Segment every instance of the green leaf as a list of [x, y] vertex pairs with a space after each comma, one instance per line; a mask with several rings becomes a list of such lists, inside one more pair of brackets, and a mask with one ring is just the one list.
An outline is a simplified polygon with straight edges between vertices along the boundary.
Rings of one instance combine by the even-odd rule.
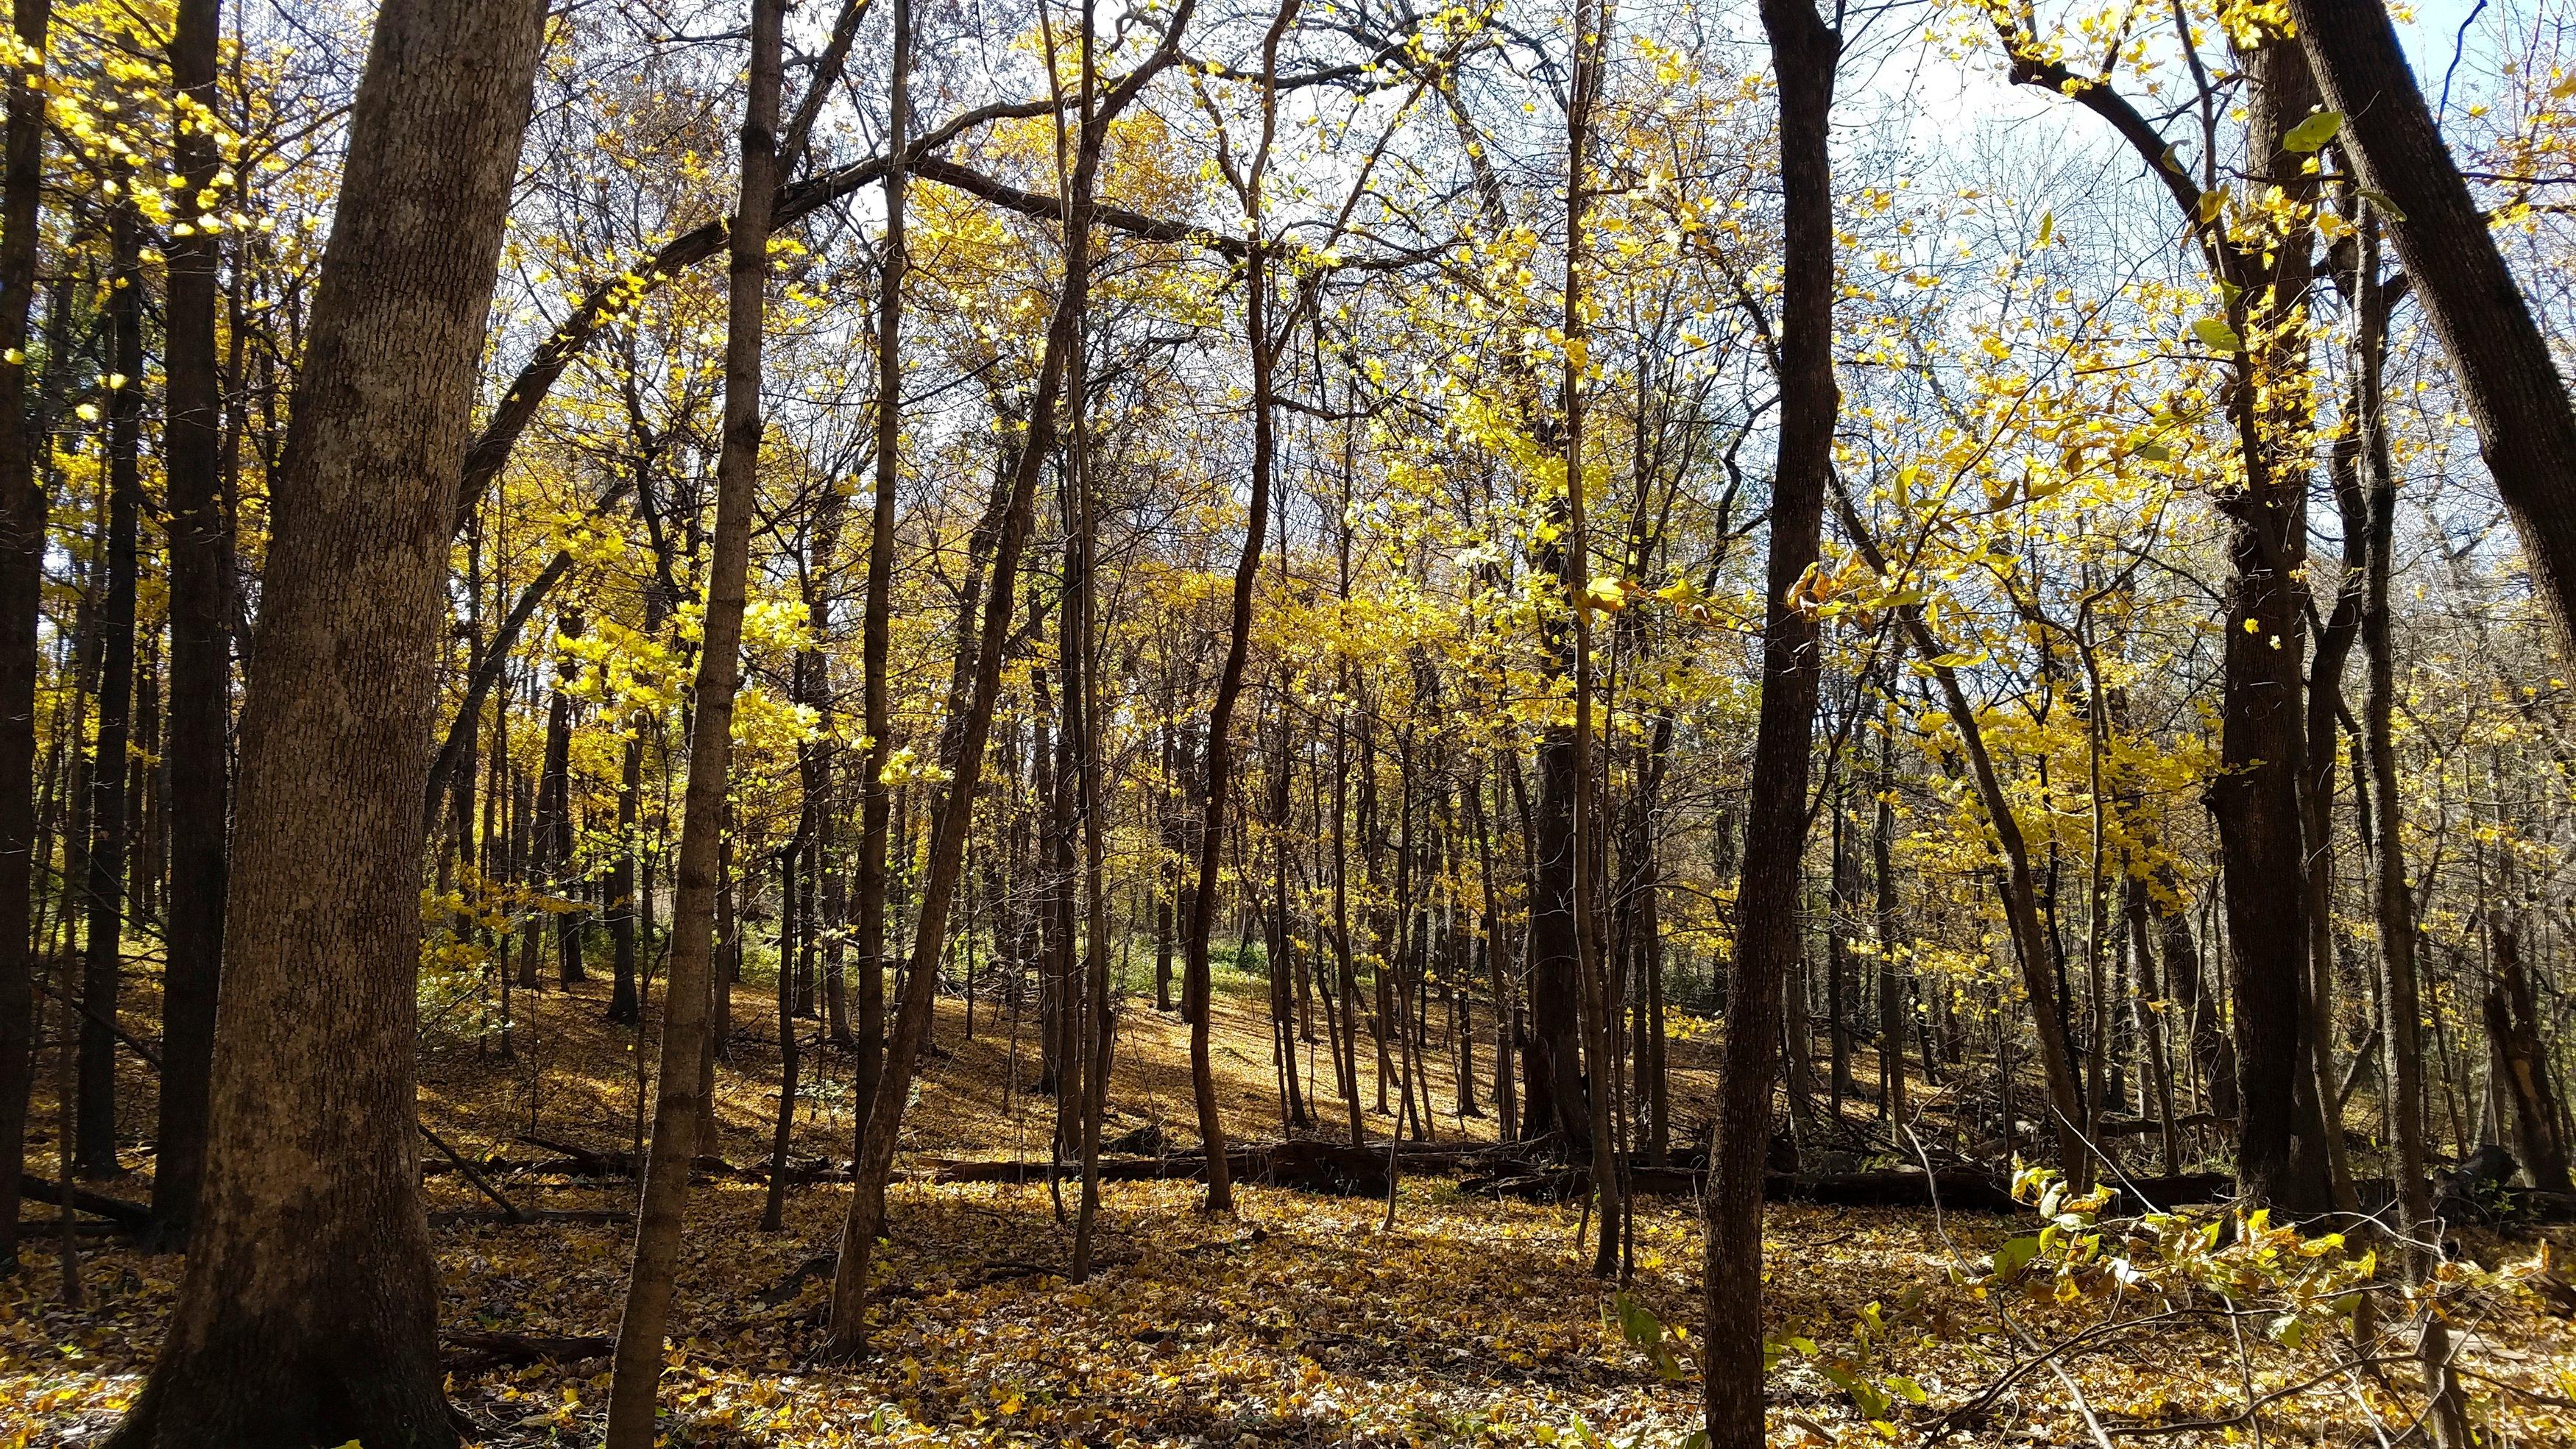
[[2031, 1263], [2040, 1253], [2043, 1244], [2038, 1236], [2024, 1236], [2011, 1239], [1997, 1249], [1993, 1257], [1992, 1276], [1997, 1279], [2009, 1278]]
[[2243, 342], [2237, 333], [2225, 320], [2214, 317], [2205, 317], [2193, 322], [2193, 333], [2212, 350], [2230, 353], [2241, 353], [2245, 350]]
[[1705, 1429], [1695, 1430], [1682, 1441], [1681, 1449], [1710, 1449], [1710, 1437]]
[[2148, 461], [2159, 462], [2169, 461], [2172, 455], [2169, 448], [2160, 443], [2148, 442], [2140, 445], [2133, 450], [2132, 456]]
[[1919, 1405], [1928, 1403], [1928, 1392], [1916, 1381], [1909, 1377], [1900, 1375], [1891, 1375], [1885, 1381], [1888, 1386], [1894, 1389], [1911, 1403]]
[[2283, 136], [2282, 145], [2289, 151], [2304, 154], [2316, 152], [2335, 137], [2343, 122], [2343, 113], [2325, 109], [2307, 117]]
[[1623, 1292], [1616, 1296], [1615, 1302], [1623, 1335], [1631, 1344], [1641, 1347], [1652, 1347], [1661, 1341], [1664, 1330], [1660, 1320], [1631, 1294]]
[[2402, 210], [2385, 194], [2374, 188], [2358, 188], [2357, 194], [2365, 201], [2377, 209], [2391, 222], [2402, 223], [2407, 219]]

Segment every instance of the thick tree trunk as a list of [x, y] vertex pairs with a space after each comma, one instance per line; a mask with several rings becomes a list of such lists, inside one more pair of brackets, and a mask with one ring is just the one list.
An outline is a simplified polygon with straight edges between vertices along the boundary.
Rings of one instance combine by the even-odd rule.
[[[172, 1246], [183, 1242], [201, 1177], [223, 937], [228, 796], [230, 530], [222, 502], [220, 407], [216, 322], [218, 245], [215, 232], [193, 225], [168, 240], [166, 473], [170, 619], [167, 768], [170, 797], [170, 873], [163, 998], [162, 1055], [153, 1195], [156, 1234]], [[170, 55], [174, 82], [200, 106], [215, 106], [220, 0], [180, 0]], [[213, 134], [183, 115], [174, 142], [181, 192], [211, 209], [220, 159]]]
[[1781, 432], [1771, 511], [1763, 666], [1743, 875], [1737, 903], [1737, 950], [1728, 991], [1728, 1018], [1705, 1214], [1703, 1355], [1707, 1436], [1714, 1449], [1761, 1449], [1765, 1445], [1762, 1218], [1782, 987], [1799, 957], [1798, 913], [1813, 721], [1819, 692], [1818, 624], [1791, 596], [1817, 559], [1839, 397], [1833, 366], [1834, 238], [1828, 124], [1842, 39], [1805, 0], [1762, 0], [1761, 15], [1778, 76], [1785, 267], [1780, 316]]
[[2544, 598], [2564, 631], [2576, 625], [2576, 415], [2550, 349], [2439, 133], [2381, 0], [2290, 0], [2301, 41], [2328, 103], [2344, 116], [2338, 139], [2365, 184], [2384, 197], [2389, 235], [2450, 359], [2499, 493], [2514, 517]]
[[348, 158], [315, 299], [282, 473], [241, 727], [240, 783], [207, 1160], [181, 1293], [153, 1373], [116, 1439], [123, 1446], [316, 1446], [362, 1441], [372, 1449], [454, 1445], [435, 1343], [436, 1271], [417, 1188], [415, 986], [419, 963], [420, 809], [455, 491], [518, 148], [530, 105], [544, 10], [523, 0], [389, 0], [380, 13], [350, 122]]
[[[2230, 401], [2247, 473], [2246, 487], [2228, 500], [2234, 573], [2222, 652], [2222, 759], [2225, 769], [2208, 791], [2219, 834], [2232, 979], [2239, 1096], [2239, 1177], [2249, 1194], [2293, 1211], [2322, 1211], [2331, 1205], [2315, 1077], [2306, 984], [2309, 934], [2299, 782], [2304, 765], [2302, 658], [2306, 641], [2303, 586], [2305, 470], [2283, 436], [2294, 426], [2263, 381], [2304, 367], [2305, 329], [2295, 316], [2305, 305], [2309, 274], [2308, 233], [2272, 242], [2270, 261], [2240, 255], [2237, 331], [2248, 338], [2274, 337], [2242, 358]], [[2277, 38], [2255, 46], [2243, 58], [2250, 79], [2249, 146], [2265, 172], [2299, 201], [2314, 196], [2315, 182], [2298, 174], [2305, 158], [2282, 147], [2282, 136], [2308, 114], [2315, 91], [2295, 42]]]
[[715, 901], [730, 772], [731, 727], [741, 671], [741, 641], [763, 422], [760, 407], [769, 239], [776, 170], [785, 0], [753, 0], [748, 85], [740, 141], [739, 200], [731, 230], [723, 428], [702, 640], [696, 676], [652, 1140], [640, 1196], [630, 1278], [615, 1354], [605, 1442], [609, 1449], [653, 1449], [659, 1383], [698, 1123], [714, 945]]

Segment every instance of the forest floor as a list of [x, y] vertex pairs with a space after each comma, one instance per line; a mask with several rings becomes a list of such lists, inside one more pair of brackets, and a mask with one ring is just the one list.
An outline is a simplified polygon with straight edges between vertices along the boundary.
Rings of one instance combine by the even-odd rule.
[[[844, 1368], [813, 1359], [846, 1187], [825, 1181], [789, 1190], [783, 1232], [759, 1230], [765, 1184], [749, 1172], [702, 1179], [690, 1198], [675, 1343], [663, 1387], [674, 1443], [791, 1448], [843, 1444], [1682, 1445], [1696, 1421], [1699, 1222], [1689, 1199], [1642, 1199], [1630, 1296], [1589, 1274], [1581, 1208], [1474, 1194], [1453, 1175], [1405, 1175], [1393, 1203], [1245, 1186], [1233, 1217], [1205, 1216], [1190, 1181], [1115, 1182], [1104, 1189], [1100, 1271], [1085, 1284], [1064, 1279], [1072, 1235], [1048, 1185], [896, 1183], [869, 1360]], [[1988, 1256], [2035, 1217], [1781, 1204], [1767, 1216], [1765, 1326], [1790, 1349], [1771, 1378], [1774, 1444], [1932, 1443], [1938, 1416], [2020, 1369], [1989, 1409], [1946, 1435], [1948, 1444], [2369, 1444], [2397, 1438], [2422, 1410], [2411, 1364], [2316, 1376], [2354, 1350], [2324, 1333], [2287, 1347], [2212, 1316], [2171, 1321], [2114, 1296], [2106, 1315], [2127, 1323], [2041, 1365], [2026, 1345], [2060, 1343], [2107, 1321], [2101, 1300], [2060, 1301], [2044, 1276], [2008, 1289], [1985, 1286]], [[596, 1445], [630, 1249], [617, 1213], [632, 1202], [629, 1181], [522, 1172], [494, 1179], [516, 1205], [563, 1215], [527, 1226], [456, 1220], [487, 1205], [459, 1172], [426, 1178], [441, 1266], [452, 1397], [478, 1445]], [[463, 1155], [524, 1161], [553, 1154], [525, 1136], [610, 1153], [633, 1146], [637, 1096], [632, 1032], [604, 1021], [605, 983], [520, 995], [515, 1055], [504, 1058], [436, 1025], [424, 1036], [423, 1119]], [[95, 1443], [142, 1384], [176, 1290], [182, 1260], [95, 1235], [83, 1239], [84, 1309], [63, 1308], [51, 1245], [30, 1242], [25, 1272], [0, 1285], [0, 1449]], [[2496, 1444], [2576, 1443], [2576, 1327], [2554, 1315], [2537, 1252], [2502, 1244], [2451, 1300], [2478, 1420]], [[960, 1001], [946, 1000], [906, 1134], [906, 1157], [1042, 1158], [1053, 1103], [1025, 1091], [1036, 1060], [1028, 1023], [984, 1003], [969, 1042]], [[1109, 1136], [1154, 1123], [1192, 1144], [1185, 1027], [1154, 1008], [1149, 984], [1124, 1009]], [[1221, 973], [1215, 1049], [1230, 1133], [1276, 1139], [1281, 1115], [1258, 982]], [[743, 990], [733, 1060], [719, 1072], [721, 1155], [739, 1169], [765, 1163], [778, 1090], [767, 991]], [[847, 1058], [810, 1052], [796, 1154], [846, 1159], [850, 1129]], [[1696, 1043], [1676, 1043], [1676, 1123], [1699, 1121], [1712, 1084]], [[1432, 1061], [1440, 1137], [1492, 1137], [1492, 1119], [1456, 1116], [1450, 1064]], [[121, 1115], [147, 1168], [151, 1081], [137, 1062]], [[29, 1171], [54, 1172], [50, 1097], [39, 1098]], [[1869, 1415], [1841, 1377], [1920, 1390]], [[1676, 1357], [1636, 1342], [1646, 1317], [1690, 1330]], [[521, 1339], [518, 1358], [475, 1349], [478, 1332]], [[100, 1188], [135, 1201], [148, 1195], [140, 1172]], [[2259, 1426], [2239, 1418], [2249, 1394], [2266, 1398]], [[128, 1002], [127, 1025], [148, 1030], [148, 1002]]]

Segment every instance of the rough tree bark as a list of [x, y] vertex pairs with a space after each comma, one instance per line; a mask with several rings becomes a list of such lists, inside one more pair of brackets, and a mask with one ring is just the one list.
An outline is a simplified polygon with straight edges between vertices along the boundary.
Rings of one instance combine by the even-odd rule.
[[[2222, 774], [2207, 791], [2220, 839], [2239, 1087], [2238, 1178], [2252, 1197], [2295, 1211], [2322, 1211], [2331, 1206], [2308, 1019], [2306, 869], [2299, 791], [2304, 755], [2302, 658], [2306, 642], [2302, 515], [2307, 473], [2288, 441], [2296, 421], [2283, 415], [2264, 381], [2304, 366], [2305, 330], [2294, 321], [2309, 283], [2309, 232], [2272, 240], [2266, 257], [2239, 256], [2233, 267], [2242, 293], [2232, 309], [2236, 333], [2257, 345], [2242, 356], [2229, 401], [2245, 465], [2246, 486], [2222, 502], [2232, 521], [2229, 549], [2234, 571], [2222, 646]], [[2305, 157], [2285, 148], [2282, 137], [2310, 112], [2315, 90], [2294, 42], [2274, 37], [2252, 47], [2242, 58], [2251, 83], [2247, 143], [2256, 167], [2301, 202], [2314, 197], [2315, 180], [2298, 175]]]
[[374, 1449], [454, 1445], [435, 1342], [436, 1272], [417, 1186], [414, 993], [419, 959], [420, 805], [456, 485], [515, 164], [530, 105], [544, 10], [529, 0], [389, 0], [380, 11], [350, 121], [348, 158], [315, 298], [283, 465], [243, 716], [225, 981], [213, 1064], [209, 1148], [182, 1288], [154, 1371], [115, 1440], [121, 1446], [302, 1449], [359, 1440]]
[[1761, 1229], [1782, 988], [1799, 955], [1798, 913], [1812, 730], [1819, 689], [1818, 625], [1791, 595], [1817, 560], [1839, 398], [1832, 357], [1834, 278], [1831, 175], [1827, 127], [1842, 39], [1806, 0], [1762, 0], [1760, 9], [1778, 80], [1784, 219], [1784, 272], [1780, 321], [1781, 430], [1771, 512], [1763, 667], [1745, 853], [1709, 1185], [1704, 1200], [1704, 1373], [1706, 1432], [1713, 1449], [1762, 1449], [1765, 1436]]

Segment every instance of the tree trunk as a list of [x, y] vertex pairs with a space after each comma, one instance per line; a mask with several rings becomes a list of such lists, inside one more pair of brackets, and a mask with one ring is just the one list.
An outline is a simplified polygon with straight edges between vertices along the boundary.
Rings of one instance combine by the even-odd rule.
[[2453, 365], [2454, 374], [2479, 433], [2487, 468], [2518, 527], [2543, 597], [2564, 632], [2576, 618], [2576, 416], [2548, 341], [2537, 326], [2423, 99], [2384, 6], [2376, 0], [2290, 0], [2301, 42], [2328, 103], [2344, 116], [2338, 138], [2364, 184], [2383, 196], [2389, 235]]
[[[153, 1197], [156, 1236], [173, 1247], [183, 1242], [202, 1174], [227, 883], [229, 656], [228, 610], [233, 559], [221, 488], [220, 396], [216, 326], [218, 244], [215, 232], [193, 226], [167, 243], [167, 437], [165, 446], [170, 621], [167, 767], [170, 795], [170, 872], [163, 999], [162, 1057]], [[220, 0], [180, 0], [170, 55], [174, 80], [182, 92], [210, 110], [216, 103]], [[203, 198], [219, 174], [219, 151], [209, 130], [182, 118], [174, 143], [182, 196]]]
[[[2309, 272], [2307, 232], [2277, 240], [2270, 260], [2240, 258], [2237, 330], [2244, 337], [2278, 336], [2241, 360], [2231, 399], [2248, 485], [2228, 501], [2234, 571], [2222, 657], [2222, 761], [2226, 769], [2207, 792], [2220, 835], [2239, 1085], [2239, 1178], [2249, 1195], [2292, 1211], [2322, 1211], [2331, 1205], [2308, 1026], [2306, 870], [2299, 792], [2304, 759], [2301, 662], [2306, 636], [2299, 570], [2304, 554], [2305, 471], [2276, 435], [2290, 425], [2261, 381], [2304, 366], [2305, 332], [2291, 317], [2304, 304]], [[2282, 147], [2281, 137], [2308, 113], [2314, 90], [2294, 42], [2276, 38], [2257, 45], [2243, 57], [2251, 81], [2249, 146], [2266, 174], [2299, 200], [2314, 195], [2314, 182], [2297, 174], [2305, 158]]]
[[418, 1193], [414, 1071], [420, 918], [420, 807], [456, 487], [518, 148], [531, 101], [543, 9], [517, 0], [389, 0], [380, 12], [350, 122], [347, 163], [313, 306], [282, 472], [241, 726], [239, 796], [206, 1166], [182, 1286], [156, 1366], [115, 1441], [124, 1446], [307, 1446], [362, 1441], [373, 1449], [453, 1446], [435, 1340], [436, 1270]]
[[868, 1259], [883, 1225], [884, 1199], [917, 1057], [931, 1025], [939, 959], [946, 945], [950, 907], [969, 832], [1010, 633], [1014, 596], [1038, 478], [1054, 448], [1057, 403], [1072, 356], [1088, 294], [1092, 194], [1109, 123], [1152, 79], [1175, 60], [1196, 0], [1181, 0], [1158, 47], [1111, 91], [1097, 115], [1086, 114], [1067, 191], [1064, 284], [1048, 328], [1029, 413], [1028, 434], [992, 527], [992, 581], [979, 617], [961, 619], [960, 647], [939, 759], [949, 779], [935, 799], [928, 865], [916, 912], [911, 960], [854, 1181], [835, 1274], [826, 1356], [845, 1359], [864, 1352]]
[[[2418, 937], [2402, 835], [2403, 807], [2393, 729], [2396, 689], [2390, 597], [2397, 490], [2387, 442], [2382, 365], [2389, 299], [2379, 277], [2376, 218], [2367, 218], [2360, 239], [2359, 312], [2367, 334], [2360, 348], [2369, 540], [2360, 634], [2367, 662], [2364, 732], [2375, 839], [2372, 892], [2382, 971], [2386, 1046], [2393, 1100], [2386, 1104], [2397, 1146], [2396, 1178], [2401, 1225], [2410, 1238], [2420, 1238], [2432, 1212], [2429, 1188], [2421, 1001], [2415, 950]], [[2421, 1272], [2422, 1254], [2408, 1254], [2410, 1272]], [[2176, 969], [2168, 951], [2168, 974]]]
[[86, 851], [83, 1020], [80, 1038], [76, 1160], [83, 1176], [100, 1177], [122, 1174], [116, 1155], [116, 1024], [121, 986], [126, 854], [128, 846], [127, 781], [134, 684], [143, 356], [139, 221], [128, 204], [112, 209], [111, 365], [125, 384], [110, 388], [108, 509], [103, 546], [104, 578], [98, 613], [100, 663], [95, 730], [89, 773], [89, 844]]
[[[609, 876], [612, 971], [611, 999], [606, 1014], [611, 1022], [633, 1023], [638, 1020], [637, 993], [640, 906], [638, 857], [641, 850], [641, 808], [644, 716], [639, 711], [628, 718], [628, 732], [622, 743], [620, 787], [617, 802], [618, 838]], [[567, 978], [563, 984], [572, 985], [575, 978]]]
[[[1909, 1111], [1904, 1048], [1908, 1015], [1906, 982], [1899, 963], [1899, 904], [1892, 856], [1895, 836], [1894, 795], [1897, 785], [1894, 757], [1895, 728], [1881, 731], [1871, 843], [1879, 969], [1879, 1062], [1882, 1102], [1889, 1121], [1891, 1144], [1905, 1150]], [[1891, 668], [1902, 659], [1901, 652], [1891, 656]]]
[[753, 0], [737, 206], [730, 238], [723, 430], [702, 636], [695, 686], [652, 1140], [640, 1196], [630, 1278], [615, 1354], [605, 1442], [609, 1449], [654, 1449], [658, 1390], [697, 1129], [714, 945], [715, 898], [731, 756], [731, 727], [741, 670], [741, 638], [763, 423], [760, 406], [771, 203], [775, 188], [785, 0]]
[[1710, 1178], [1704, 1201], [1704, 1368], [1706, 1431], [1713, 1449], [1761, 1449], [1765, 1442], [1761, 1229], [1782, 986], [1799, 957], [1798, 916], [1812, 731], [1819, 690], [1818, 624], [1791, 596], [1817, 559], [1839, 397], [1833, 366], [1834, 238], [1828, 123], [1842, 38], [1803, 0], [1762, 0], [1761, 15], [1778, 75], [1784, 217], [1784, 275], [1779, 325], [1782, 410], [1767, 567], [1763, 672], [1733, 966]]
[[1571, 732], [1554, 726], [1543, 733], [1537, 751], [1538, 787], [1531, 840], [1534, 856], [1528, 916], [1529, 946], [1528, 1014], [1532, 1039], [1523, 1065], [1526, 1078], [1524, 1132], [1533, 1139], [1559, 1133], [1575, 1151], [1589, 1148], [1590, 1113], [1581, 1070], [1581, 979], [1576, 934], [1574, 757]]
[[910, 0], [892, 0], [888, 166], [883, 184], [886, 215], [881, 248], [877, 346], [876, 475], [871, 508], [866, 600], [862, 625], [862, 726], [870, 744], [861, 768], [861, 840], [855, 880], [854, 931], [859, 970], [854, 1093], [855, 1142], [863, 1140], [882, 1068], [885, 1031], [884, 981], [889, 813], [888, 789], [880, 777], [891, 749], [891, 710], [888, 681], [897, 492], [901, 474], [901, 333], [903, 288], [908, 262], [905, 234], [907, 176], [901, 160], [910, 137], [910, 80], [912, 33]]
[[[571, 804], [570, 749], [572, 726], [570, 692], [578, 674], [578, 663], [569, 654], [558, 661], [554, 687], [550, 694], [537, 809], [536, 853], [544, 866], [544, 889], [551, 895], [569, 900], [576, 886], [573, 874], [574, 836]], [[559, 981], [582, 980], [584, 913], [567, 910], [556, 916], [554, 932]], [[567, 611], [561, 619], [560, 632], [565, 639], [579, 638], [587, 625], [581, 612]], [[531, 948], [522, 964], [522, 983], [532, 989], [539, 985], [536, 950]]]
[[2563, 1135], [2558, 1089], [2551, 1068], [2530, 981], [2522, 961], [2520, 928], [2499, 922], [2490, 927], [2493, 977], [2484, 999], [2485, 1022], [2513, 1113], [2514, 1139], [2534, 1187], [2548, 1192], [2569, 1192], [2569, 1149]]
[[52, 0], [15, 0], [13, 23], [16, 40], [35, 62], [11, 74], [0, 176], [0, 1275], [15, 1270], [37, 1013], [31, 959], [36, 853], [36, 690], [41, 668], [39, 625], [48, 501], [35, 460], [41, 436], [31, 409], [24, 355], [34, 294], [46, 103], [41, 89]]

